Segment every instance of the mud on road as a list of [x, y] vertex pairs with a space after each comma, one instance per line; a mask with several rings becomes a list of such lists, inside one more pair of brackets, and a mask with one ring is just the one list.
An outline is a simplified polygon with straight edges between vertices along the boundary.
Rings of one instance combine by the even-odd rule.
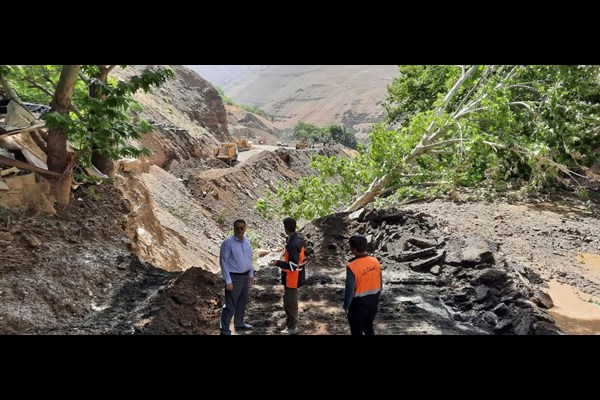
[[[299, 329], [302, 334], [349, 334], [347, 319], [341, 307], [345, 280], [345, 266], [349, 251], [347, 244], [348, 238], [355, 233], [366, 235], [370, 240], [370, 251], [382, 261], [384, 285], [380, 307], [375, 326], [378, 334], [390, 335], [403, 334], [555, 334], [560, 332], [546, 310], [552, 306], [551, 298], [539, 289], [540, 277], [529, 268], [507, 261], [497, 244], [479, 236], [461, 238], [444, 235], [437, 224], [426, 215], [418, 212], [388, 209], [373, 211], [363, 211], [350, 215], [346, 213], [336, 214], [314, 221], [300, 232], [307, 239], [307, 284], [299, 289], [300, 315]], [[247, 320], [254, 324], [255, 329], [241, 334], [277, 334], [285, 325], [285, 315], [282, 305], [283, 290], [279, 278], [279, 270], [274, 267], [261, 267], [256, 274], [256, 285], [251, 291]]]

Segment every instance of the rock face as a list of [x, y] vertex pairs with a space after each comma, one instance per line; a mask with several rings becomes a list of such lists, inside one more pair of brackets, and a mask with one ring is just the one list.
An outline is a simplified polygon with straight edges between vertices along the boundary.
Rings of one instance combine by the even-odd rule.
[[238, 107], [230, 105], [226, 105], [227, 119], [230, 133], [233, 138], [240, 136], [245, 136], [249, 138], [256, 138], [255, 143], [262, 141], [265, 144], [275, 145], [277, 141], [279, 141], [280, 132], [270, 121], [258, 115], [246, 111]]
[[214, 86], [194, 72], [184, 67], [176, 65], [172, 67], [175, 73], [175, 79], [170, 82], [165, 88], [172, 96], [172, 104], [179, 110], [184, 112], [189, 118], [208, 130], [220, 140], [224, 140], [228, 138], [227, 118], [224, 105], [217, 91]]
[[[144, 108], [142, 116], [157, 124], [169, 125], [188, 130], [200, 127], [214, 136], [219, 140], [228, 140], [227, 120], [224, 105], [214, 86], [190, 69], [177, 65], [169, 65], [174, 73], [174, 78], [169, 80], [158, 89], [154, 89], [149, 93], [138, 92], [134, 97]], [[167, 67], [158, 65], [133, 65], [123, 69], [114, 69], [113, 75], [116, 79], [125, 80], [145, 69], [153, 67]]]
[[[181, 66], [171, 66], [175, 76], [158, 89], [148, 93], [138, 92], [133, 98], [144, 107], [140, 116], [148, 120], [155, 128], [152, 132], [145, 134], [139, 144], [152, 150], [152, 155], [142, 159], [145, 163], [157, 165], [169, 171], [174, 160], [183, 167], [196, 167], [202, 158], [212, 158], [212, 148], [218, 146], [218, 142], [228, 142], [232, 139], [229, 134], [225, 107], [216, 89], [208, 82], [193, 71]], [[124, 70], [116, 69], [114, 73], [116, 78], [125, 80], [144, 69], [152, 66], [140, 65], [128, 67]]]

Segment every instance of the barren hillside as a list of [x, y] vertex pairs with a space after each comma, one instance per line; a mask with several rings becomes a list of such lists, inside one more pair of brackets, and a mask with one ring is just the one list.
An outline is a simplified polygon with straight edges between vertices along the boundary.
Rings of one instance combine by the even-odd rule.
[[239, 136], [243, 136], [255, 138], [256, 143], [261, 142], [267, 144], [274, 144], [280, 140], [280, 133], [278, 129], [274, 127], [270, 121], [258, 115], [246, 111], [238, 107], [230, 105], [226, 105], [227, 119], [231, 136], [235, 138]]
[[244, 80], [249, 76], [253, 75], [269, 68], [271, 65], [184, 65], [188, 68], [191, 69], [213, 84], [222, 88], [226, 91], [237, 82]]
[[306, 122], [322, 127], [333, 124], [343, 125], [355, 131], [359, 137], [366, 137], [372, 123], [380, 120], [383, 114], [383, 110], [379, 103], [385, 98], [387, 86], [397, 74], [397, 66], [391, 65], [275, 65], [263, 70], [255, 70], [253, 74], [241, 75], [230, 83], [225, 93], [238, 103], [259, 106], [274, 118], [274, 125], [280, 130], [291, 130], [298, 122]]

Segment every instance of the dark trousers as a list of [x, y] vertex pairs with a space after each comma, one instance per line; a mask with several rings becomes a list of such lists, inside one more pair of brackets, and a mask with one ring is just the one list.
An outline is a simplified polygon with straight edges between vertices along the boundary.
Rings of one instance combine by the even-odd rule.
[[232, 316], [234, 316], [234, 327], [242, 326], [244, 323], [245, 310], [247, 305], [249, 284], [249, 273], [245, 274], [231, 274], [233, 287], [233, 291], [229, 291], [225, 290], [225, 302], [222, 310], [220, 322], [220, 333], [223, 335], [230, 335], [231, 331], [229, 326], [231, 321]]
[[351, 331], [351, 335], [375, 335], [374, 327], [373, 325], [375, 317], [377, 313], [379, 301], [379, 294], [377, 294], [353, 299], [349, 308], [348, 315], [348, 319]]
[[298, 324], [298, 288], [292, 288], [284, 287], [284, 297], [283, 295], [284, 308], [286, 315], [286, 324], [288, 328], [292, 329], [296, 329]]

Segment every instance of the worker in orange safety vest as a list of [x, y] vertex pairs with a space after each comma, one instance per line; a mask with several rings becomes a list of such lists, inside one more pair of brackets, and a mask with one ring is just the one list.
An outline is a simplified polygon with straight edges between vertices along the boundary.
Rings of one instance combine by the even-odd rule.
[[347, 263], [345, 293], [343, 307], [347, 315], [352, 335], [375, 335], [373, 323], [378, 309], [382, 287], [382, 275], [380, 263], [377, 258], [366, 254], [367, 240], [365, 236], [359, 235], [355, 235], [349, 238], [350, 251], [355, 256]]
[[304, 240], [296, 231], [296, 221], [290, 217], [283, 219], [286, 241], [285, 251], [282, 260], [270, 260], [269, 266], [278, 266], [281, 270], [281, 281], [284, 286], [284, 294], [283, 299], [286, 316], [286, 328], [280, 332], [283, 334], [297, 334], [299, 316], [298, 307], [298, 288], [304, 284], [305, 279]]

